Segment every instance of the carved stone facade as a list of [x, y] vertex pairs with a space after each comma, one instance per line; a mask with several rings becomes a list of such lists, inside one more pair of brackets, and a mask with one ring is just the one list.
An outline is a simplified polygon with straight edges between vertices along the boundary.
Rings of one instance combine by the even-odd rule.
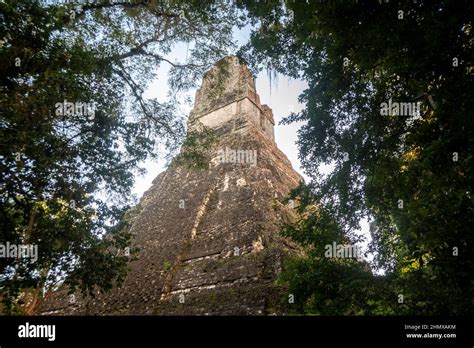
[[256, 93], [255, 82], [249, 69], [245, 65], [240, 65], [236, 57], [229, 57], [220, 64], [226, 63], [224, 67], [220, 67], [219, 62], [210, 71], [205, 74], [201, 88], [196, 92], [195, 101], [195, 105], [189, 116], [188, 123], [188, 129], [194, 130], [199, 125], [215, 129], [229, 122], [233, 122], [237, 121], [237, 116], [244, 117], [247, 122], [251, 122], [255, 127], [263, 131], [270, 139], [274, 141], [274, 122], [272, 110], [266, 105], [261, 105], [259, 95]]
[[107, 315], [126, 314], [175, 315], [261, 315], [278, 314], [283, 292], [274, 282], [281, 269], [282, 260], [292, 249], [291, 244], [279, 235], [281, 224], [292, 218], [292, 210], [280, 203], [302, 178], [292, 167], [288, 159], [277, 147], [274, 140], [274, 122], [271, 109], [266, 105], [261, 105], [251, 72], [233, 57], [227, 57], [208, 72], [203, 79], [202, 86], [196, 93], [195, 104], [188, 121], [188, 130], [196, 130], [205, 127], [212, 128], [219, 138], [212, 150], [213, 157], [207, 170], [192, 170], [182, 166], [172, 165], [158, 176], [140, 201], [138, 214], [132, 223], [133, 246], [140, 249], [135, 260], [130, 262], [130, 270], [122, 287], [113, 289], [110, 293], [97, 295], [95, 299], [78, 299], [72, 304], [56, 295], [43, 308], [43, 314], [103, 314]]

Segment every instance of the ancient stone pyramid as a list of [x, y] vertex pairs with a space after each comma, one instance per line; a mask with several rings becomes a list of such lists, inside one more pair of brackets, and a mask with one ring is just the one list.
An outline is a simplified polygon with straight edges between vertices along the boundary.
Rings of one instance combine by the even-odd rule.
[[130, 270], [122, 287], [113, 289], [110, 293], [100, 294], [94, 299], [79, 299], [75, 301], [49, 301], [43, 310], [45, 314], [95, 314], [208, 315], [266, 315], [278, 313], [278, 304], [282, 299], [282, 289], [275, 285], [275, 279], [281, 269], [282, 259], [291, 249], [290, 243], [279, 235], [281, 223], [291, 220], [291, 209], [281, 202], [302, 178], [292, 167], [288, 159], [277, 147], [274, 140], [274, 123], [272, 109], [260, 103], [251, 72], [234, 57], [227, 57], [205, 74], [201, 88], [196, 92], [195, 104], [188, 121], [188, 131], [200, 130], [203, 126], [214, 130], [218, 140], [210, 151], [213, 155], [208, 170], [189, 169], [185, 166], [171, 166], [156, 177], [151, 187], [141, 199], [139, 213], [132, 223], [133, 246], [140, 249], [135, 261], [130, 262]]

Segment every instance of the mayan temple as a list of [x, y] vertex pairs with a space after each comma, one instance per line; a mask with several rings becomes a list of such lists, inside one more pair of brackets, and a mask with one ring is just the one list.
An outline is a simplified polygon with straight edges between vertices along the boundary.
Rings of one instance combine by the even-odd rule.
[[188, 130], [211, 129], [216, 136], [208, 169], [192, 169], [183, 165], [171, 165], [156, 177], [151, 187], [142, 198], [132, 224], [133, 241], [132, 246], [140, 250], [129, 264], [130, 270], [122, 286], [104, 294], [98, 294], [94, 299], [77, 297], [73, 302], [65, 296], [47, 301], [41, 310], [44, 315], [72, 314], [101, 315], [263, 315], [280, 314], [278, 307], [284, 293], [275, 281], [282, 265], [282, 259], [294, 250], [290, 243], [279, 235], [281, 224], [292, 218], [292, 209], [281, 202], [293, 188], [303, 179], [292, 167], [286, 156], [277, 148], [274, 137], [274, 120], [271, 108], [260, 102], [250, 70], [234, 57], [227, 57], [205, 74], [201, 87], [196, 94], [194, 107], [188, 118]]

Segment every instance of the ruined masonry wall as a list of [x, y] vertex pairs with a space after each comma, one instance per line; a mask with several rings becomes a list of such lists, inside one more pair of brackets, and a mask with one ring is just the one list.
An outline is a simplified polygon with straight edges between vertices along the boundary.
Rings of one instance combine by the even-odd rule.
[[73, 303], [65, 290], [56, 291], [44, 304], [41, 310], [44, 315], [262, 315], [282, 314], [279, 308], [284, 292], [275, 282], [286, 256], [294, 251], [294, 245], [280, 235], [281, 225], [290, 221], [294, 217], [292, 210], [281, 202], [302, 178], [292, 167], [290, 161], [276, 146], [273, 133], [273, 117], [270, 107], [260, 104], [258, 96], [252, 89], [254, 84], [247, 67], [236, 64], [231, 57], [231, 74], [222, 94], [213, 98], [211, 77], [205, 77], [188, 124], [190, 130], [200, 123], [217, 130], [218, 142], [210, 150], [216, 158], [219, 149], [249, 150], [257, 153], [256, 164], [211, 162], [207, 170], [198, 170], [172, 164], [156, 178], [135, 209], [137, 213], [132, 222], [132, 247], [139, 250], [129, 264], [129, 271], [122, 286], [105, 293], [97, 293], [94, 298], [83, 298], [78, 292]]

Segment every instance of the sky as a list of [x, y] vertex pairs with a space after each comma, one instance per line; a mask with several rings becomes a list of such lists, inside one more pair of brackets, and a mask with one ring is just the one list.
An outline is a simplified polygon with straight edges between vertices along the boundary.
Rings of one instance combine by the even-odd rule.
[[[298, 96], [308, 87], [305, 81], [292, 79], [279, 74], [274, 78], [270, 79], [266, 71], [262, 71], [255, 79], [257, 93], [259, 94], [261, 103], [266, 104], [272, 109], [275, 122], [275, 140], [278, 148], [286, 154], [294, 169], [303, 176], [306, 182], [310, 181], [308, 176], [304, 172], [298, 157], [297, 138], [297, 132], [301, 125], [296, 123], [289, 125], [279, 125], [280, 121], [292, 112], [299, 112], [305, 105], [298, 103]], [[151, 187], [151, 183], [159, 173], [165, 170], [165, 160], [147, 160], [141, 164], [147, 170], [146, 174], [135, 177], [135, 184], [132, 192], [139, 198]], [[168, 92], [167, 75], [170, 67], [164, 62], [158, 69], [158, 78], [153, 81], [145, 93], [145, 97], [151, 98], [155, 97], [161, 100], [165, 100]], [[186, 55], [187, 45], [180, 44], [175, 47], [167, 58], [173, 61], [183, 62]], [[234, 37], [238, 47], [245, 44], [249, 36], [250, 28], [234, 31]], [[367, 240], [360, 245], [365, 252], [370, 239], [369, 228], [367, 220], [362, 220], [360, 233]], [[183, 115], [188, 115], [192, 107], [191, 105], [182, 105], [180, 110]], [[196, 89], [191, 89], [186, 93], [193, 103]], [[332, 169], [328, 166], [324, 169], [328, 172]], [[369, 255], [366, 260], [371, 260], [373, 256]], [[236, 52], [228, 52], [231, 54]]]

